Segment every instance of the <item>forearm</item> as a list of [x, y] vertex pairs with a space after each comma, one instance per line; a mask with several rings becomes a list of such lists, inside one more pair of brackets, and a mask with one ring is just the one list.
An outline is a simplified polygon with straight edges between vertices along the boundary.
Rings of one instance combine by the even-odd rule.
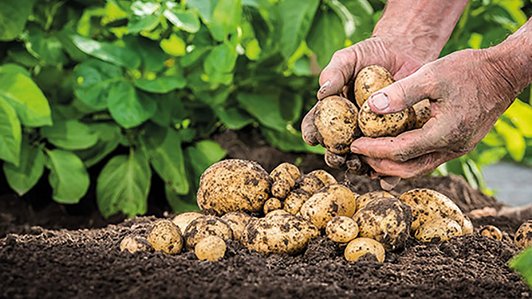
[[408, 48], [411, 49], [410, 55], [414, 56], [424, 62], [432, 61], [438, 57], [443, 47], [448, 40], [455, 26], [467, 3], [467, 0], [438, 1], [434, 0], [389, 0], [387, 4], [382, 17], [374, 28], [373, 36], [392, 37], [401, 42], [407, 43]]

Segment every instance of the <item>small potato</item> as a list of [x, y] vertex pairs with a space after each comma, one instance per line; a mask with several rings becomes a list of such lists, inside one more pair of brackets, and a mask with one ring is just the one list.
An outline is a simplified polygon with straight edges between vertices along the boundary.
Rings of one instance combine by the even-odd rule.
[[284, 203], [284, 210], [293, 215], [296, 215], [300, 210], [303, 204], [309, 199], [311, 195], [307, 192], [301, 189], [296, 189], [291, 192], [285, 200]]
[[487, 225], [483, 227], [482, 227], [479, 232], [482, 236], [501, 241], [503, 236], [502, 233], [499, 228], [496, 227], [492, 225]]
[[357, 238], [349, 242], [346, 247], [344, 252], [344, 256], [347, 261], [354, 262], [359, 260], [363, 260], [368, 259], [376, 261], [379, 263], [383, 263], [385, 258], [385, 250], [382, 244], [377, 241], [369, 238]]
[[514, 242], [517, 247], [524, 249], [532, 246], [532, 220], [528, 220], [528, 221], [523, 223], [518, 229], [515, 234], [514, 238]]
[[147, 237], [147, 240], [154, 250], [158, 251], [162, 251], [168, 254], [176, 254], [181, 252], [183, 245], [183, 241], [178, 227], [170, 220], [165, 219], [163, 220], [159, 220], [155, 222]]
[[377, 138], [378, 137], [394, 137], [412, 128], [415, 123], [415, 114], [413, 109], [409, 108], [396, 113], [384, 114], [377, 114], [372, 111], [367, 101], [361, 107], [358, 117], [358, 125], [364, 136]]
[[140, 252], [149, 250], [148, 249], [149, 244], [148, 242], [145, 238], [138, 236], [133, 235], [129, 235], [125, 237], [124, 238], [120, 244], [120, 251], [126, 251], [126, 250], [130, 253], [134, 253], [140, 251]]
[[350, 217], [354, 214], [356, 206], [356, 196], [350, 189], [343, 185], [338, 184], [334, 184], [326, 187], [317, 192], [308, 199], [303, 205], [300, 210], [300, 214], [314, 225], [320, 229], [324, 228], [329, 221], [336, 216], [346, 216]]
[[341, 243], [346, 243], [356, 238], [358, 234], [358, 226], [352, 218], [344, 216], [337, 216], [327, 223], [326, 228], [326, 234], [328, 238], [334, 242]]
[[225, 240], [233, 239], [233, 235], [231, 227], [223, 220], [221, 218], [214, 216], [204, 216], [196, 219], [190, 223], [185, 232], [184, 236], [186, 243], [186, 247], [189, 249], [193, 249], [198, 242], [208, 236], [217, 236]]
[[[337, 183], [336, 179], [330, 174], [327, 171], [320, 169], [312, 171], [306, 175], [310, 177], [315, 177], [317, 178], [326, 186], [330, 185], [335, 184]], [[318, 190], [317, 188], [314, 192]]]
[[251, 161], [235, 159], [230, 159], [221, 161], [212, 165], [202, 174], [197, 195], [197, 202], [199, 207], [203, 210], [213, 211], [219, 215], [234, 211], [260, 212], [264, 203], [269, 197], [271, 185], [271, 179], [269, 175], [258, 163]]
[[329, 151], [335, 154], [341, 155], [348, 154], [350, 145], [355, 139], [356, 135], [357, 121], [357, 117], [358, 111], [356, 106], [350, 101], [339, 96], [330, 96], [318, 102], [315, 109], [314, 124], [321, 137], [320, 143]]
[[323, 170], [319, 169], [311, 172], [305, 175], [298, 180], [296, 184], [296, 189], [292, 190], [285, 200], [284, 203], [284, 209], [288, 212], [294, 215], [298, 213], [303, 204], [316, 192], [321, 189], [329, 185], [337, 183], [335, 178], [330, 174]]
[[370, 202], [363, 208], [357, 212], [353, 218], [356, 222], [359, 228], [359, 235], [362, 237], [372, 238], [381, 243], [388, 249], [393, 249], [402, 247], [410, 235], [410, 228], [412, 220], [412, 216], [410, 208], [399, 200], [395, 198], [380, 198]]
[[274, 210], [267, 214], [266, 214], [264, 218], [272, 218], [279, 217], [279, 216], [283, 217], [287, 215], [291, 215], [291, 214], [283, 210]]
[[195, 247], [194, 252], [196, 256], [199, 260], [217, 261], [223, 258], [225, 254], [227, 247], [225, 242], [222, 238], [215, 236], [207, 236], [198, 242]]
[[373, 191], [361, 195], [357, 197], [357, 211], [363, 208], [370, 202], [376, 199], [385, 198], [394, 198], [394, 196], [390, 193], [386, 191]]
[[269, 198], [265, 203], [263, 208], [264, 214], [267, 214], [271, 212], [272, 211], [282, 209], [282, 203], [279, 199], [275, 198]]
[[231, 229], [235, 240], [240, 240], [245, 227], [249, 221], [252, 217], [249, 215], [243, 212], [231, 212], [222, 216], [221, 219], [227, 223]]
[[415, 123], [414, 128], [417, 129], [421, 128], [431, 117], [431, 104], [429, 100], [425, 99], [413, 105], [413, 107], [415, 115]]
[[466, 216], [464, 216], [464, 221], [462, 227], [462, 234], [465, 235], [473, 234], [474, 230], [474, 228], [473, 224], [470, 219]]
[[360, 108], [364, 103], [372, 94], [381, 89], [390, 85], [394, 82], [393, 77], [390, 72], [383, 67], [376, 65], [370, 65], [360, 70], [356, 77], [354, 84], [354, 88], [355, 98], [357, 103]]
[[194, 220], [205, 215], [202, 214], [197, 212], [186, 212], [176, 215], [172, 220], [172, 222], [179, 227], [181, 233], [185, 231], [187, 226]]
[[446, 241], [454, 237], [460, 236], [463, 234], [462, 229], [459, 224], [455, 221], [451, 219], [447, 218], [436, 218], [432, 220], [427, 222], [422, 225], [418, 229], [415, 234], [416, 239], [422, 242], [441, 242]]
[[290, 163], [282, 163], [275, 168], [270, 174], [272, 181], [272, 186], [271, 191], [272, 195], [278, 198], [284, 199], [288, 194], [294, 187], [297, 180], [301, 177], [301, 173], [298, 167]]

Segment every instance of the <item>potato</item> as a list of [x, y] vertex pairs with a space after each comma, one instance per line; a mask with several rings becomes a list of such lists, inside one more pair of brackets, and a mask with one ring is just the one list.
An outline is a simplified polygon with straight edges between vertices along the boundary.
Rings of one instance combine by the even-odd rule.
[[372, 65], [366, 67], [359, 71], [356, 77], [354, 84], [354, 88], [355, 98], [357, 103], [360, 108], [364, 103], [372, 94], [381, 89], [387, 86], [392, 84], [394, 82], [393, 77], [390, 72], [383, 67], [376, 65]]
[[479, 232], [482, 236], [501, 241], [503, 236], [501, 231], [496, 227], [492, 225], [487, 225], [483, 227], [482, 227]]
[[356, 222], [359, 228], [359, 236], [364, 237], [371, 238], [381, 243], [388, 249], [393, 249], [402, 247], [410, 235], [410, 229], [412, 220], [412, 216], [410, 208], [399, 200], [395, 198], [380, 198], [370, 202], [363, 208], [357, 212], [353, 218]]
[[352, 218], [344, 216], [337, 216], [327, 223], [326, 228], [326, 234], [328, 238], [334, 242], [341, 243], [346, 243], [356, 238], [358, 234], [358, 227], [356, 223]]
[[358, 196], [356, 201], [357, 203], [357, 211], [363, 208], [370, 202], [376, 199], [385, 198], [394, 198], [394, 196], [390, 193], [386, 191], [372, 191]]
[[346, 99], [339, 96], [330, 96], [319, 101], [315, 108], [314, 119], [314, 124], [320, 136], [320, 143], [329, 151], [335, 154], [341, 155], [346, 154], [350, 151], [350, 144], [355, 140], [356, 134], [358, 109], [353, 103]]
[[187, 226], [194, 220], [198, 218], [203, 216], [203, 214], [196, 212], [187, 212], [176, 215], [172, 220], [172, 222], [179, 227], [181, 233], [185, 231]]
[[271, 179], [268, 174], [258, 163], [252, 161], [233, 159], [217, 162], [211, 166], [202, 174], [197, 195], [198, 206], [203, 210], [213, 211], [219, 215], [234, 211], [239, 211], [258, 212], [262, 209], [264, 202], [268, 199], [271, 185]]
[[147, 251], [149, 245], [148, 241], [144, 238], [139, 236], [131, 235], [127, 235], [129, 236], [124, 237], [119, 246], [120, 246], [120, 251], [126, 251], [126, 250], [130, 253], [134, 253], [140, 251]]
[[352, 262], [360, 260], [368, 259], [383, 263], [385, 258], [385, 250], [382, 244], [372, 239], [363, 237], [361, 238], [357, 238], [349, 242], [346, 247], [344, 252], [344, 256], [346, 260]]
[[275, 168], [270, 174], [272, 180], [272, 184], [271, 191], [272, 195], [278, 198], [284, 199], [288, 194], [294, 187], [297, 180], [301, 177], [301, 173], [298, 167], [290, 163], [282, 163]]
[[284, 209], [288, 212], [294, 215], [298, 213], [303, 204], [317, 191], [329, 185], [337, 183], [335, 178], [330, 174], [323, 170], [314, 170], [299, 179], [296, 184], [296, 189], [292, 190], [285, 200], [284, 205]]
[[298, 252], [305, 248], [311, 239], [319, 236], [319, 232], [317, 228], [300, 217], [289, 214], [281, 210], [277, 210], [270, 213], [263, 218], [255, 218], [251, 220], [246, 227], [242, 236], [242, 243], [247, 249], [267, 254], [272, 253], [284, 253], [293, 254]]
[[297, 190], [292, 191], [285, 200], [284, 205], [284, 210], [294, 215], [298, 213], [300, 210], [302, 206], [310, 197], [310, 193], [300, 189], [295, 189]]
[[[312, 171], [305, 176], [310, 177], [315, 177], [317, 178], [326, 186], [337, 183], [336, 179], [330, 174], [327, 171], [320, 169]], [[312, 192], [314, 192], [320, 189], [317, 189]]]
[[377, 114], [372, 111], [367, 101], [361, 107], [358, 117], [358, 125], [364, 136], [371, 137], [383, 137], [385, 136], [394, 137], [408, 130], [412, 129], [415, 123], [415, 114], [413, 109], [409, 108], [396, 113], [384, 114]]
[[208, 236], [217, 236], [225, 240], [233, 239], [233, 235], [231, 227], [223, 220], [221, 218], [214, 216], [204, 216], [198, 218], [191, 222], [185, 231], [184, 236], [186, 243], [186, 247], [189, 249], [193, 249], [198, 242]]
[[422, 242], [441, 242], [446, 241], [454, 237], [460, 236], [463, 234], [461, 226], [454, 220], [447, 218], [435, 218], [430, 221], [423, 223], [415, 233], [415, 238]]
[[231, 212], [222, 216], [221, 219], [227, 223], [231, 229], [235, 240], [240, 240], [245, 227], [249, 221], [252, 217], [249, 215], [243, 212]]
[[461, 230], [462, 228], [462, 234], [465, 235], [473, 234], [474, 230], [474, 228], [473, 224], [470, 219], [466, 216], [464, 214], [464, 220]]
[[429, 100], [425, 99], [413, 105], [413, 109], [415, 114], [415, 123], [414, 128], [417, 129], [421, 128], [431, 117], [431, 104]]
[[158, 251], [162, 251], [169, 254], [176, 254], [182, 251], [183, 246], [183, 242], [179, 228], [170, 220], [165, 219], [163, 220], [159, 220], [155, 222], [147, 236], [147, 240], [154, 250]]
[[410, 190], [402, 194], [399, 199], [411, 207], [412, 211], [413, 219], [411, 230], [415, 231], [425, 222], [430, 221], [436, 218], [449, 218], [454, 220], [461, 226], [463, 226], [464, 220], [464, 215], [456, 204], [446, 196], [436, 191], [429, 189], [420, 188]]
[[528, 220], [528, 221], [523, 223], [518, 229], [515, 234], [514, 238], [514, 242], [517, 247], [524, 249], [532, 246], [532, 220]]
[[196, 245], [194, 249], [194, 253], [199, 260], [217, 261], [223, 258], [225, 254], [227, 247], [225, 242], [222, 238], [215, 236], [207, 236], [199, 241]]
[[279, 199], [275, 198], [269, 198], [265, 203], [263, 208], [264, 214], [267, 214], [271, 212], [272, 211], [282, 209], [282, 203]]
[[317, 192], [308, 199], [302, 206], [299, 213], [306, 219], [320, 229], [324, 228], [329, 221], [336, 216], [346, 216], [350, 217], [354, 214], [356, 206], [356, 196], [350, 189], [343, 185], [338, 184], [334, 184], [326, 187]]

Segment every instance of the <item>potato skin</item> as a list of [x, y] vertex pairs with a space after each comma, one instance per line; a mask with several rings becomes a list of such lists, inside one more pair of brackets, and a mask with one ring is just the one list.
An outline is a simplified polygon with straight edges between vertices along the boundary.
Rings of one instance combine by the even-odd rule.
[[343, 185], [339, 184], [334, 184], [326, 187], [317, 192], [308, 199], [303, 205], [300, 210], [300, 214], [314, 225], [320, 229], [324, 228], [329, 221], [336, 216], [346, 216], [350, 217], [354, 214], [356, 206], [356, 196], [350, 189]]
[[370, 202], [376, 199], [385, 198], [395, 198], [392, 194], [386, 191], [372, 191], [361, 195], [357, 197], [357, 211], [363, 208]]
[[330, 96], [318, 102], [314, 115], [314, 124], [321, 137], [321, 144], [328, 150], [333, 153], [341, 155], [348, 153], [350, 144], [354, 141], [356, 134], [358, 109], [353, 103], [346, 99], [339, 96]]
[[490, 238], [500, 241], [501, 241], [503, 236], [502, 233], [499, 228], [496, 227], [492, 225], [487, 225], [483, 227], [479, 230], [480, 235]]
[[296, 189], [291, 192], [285, 200], [284, 203], [284, 207], [283, 205], [284, 210], [293, 215], [296, 215], [300, 210], [302, 206], [310, 197], [310, 193], [300, 189]]
[[271, 212], [272, 211], [282, 209], [282, 203], [279, 199], [272, 197], [266, 201], [263, 208], [264, 214], [267, 214]]
[[327, 223], [326, 228], [326, 234], [328, 238], [334, 242], [339, 243], [346, 243], [356, 238], [358, 234], [358, 226], [352, 218], [344, 216], [337, 216]]
[[222, 216], [221, 219], [227, 223], [231, 229], [235, 240], [240, 240], [245, 227], [249, 221], [252, 217], [249, 215], [243, 212], [231, 212]]
[[272, 184], [271, 191], [272, 195], [280, 199], [284, 199], [288, 194], [294, 187], [297, 180], [301, 177], [301, 173], [298, 167], [290, 163], [286, 163], [286, 162], [279, 165], [271, 171], [270, 176], [272, 180]]
[[364, 237], [371, 238], [383, 244], [385, 248], [390, 249], [401, 248], [409, 237], [412, 218], [411, 209], [399, 200], [395, 198], [380, 198], [370, 202], [363, 208], [357, 212], [353, 218], [356, 222], [359, 228], [359, 236]]
[[223, 258], [225, 254], [227, 247], [225, 242], [222, 238], [215, 236], [208, 236], [204, 238], [197, 243], [194, 249], [194, 253], [199, 260], [204, 260], [214, 262], [212, 261], [217, 261]]
[[422, 242], [441, 242], [449, 240], [449, 239], [463, 235], [462, 229], [460, 225], [454, 220], [447, 218], [434, 218], [433, 220], [426, 222], [422, 225], [418, 229], [415, 234], [416, 239]]
[[425, 99], [413, 105], [413, 109], [415, 114], [415, 123], [414, 128], [417, 129], [421, 128], [431, 117], [431, 105], [429, 100]]
[[147, 251], [149, 247], [149, 245], [148, 241], [144, 238], [140, 236], [133, 235], [129, 235], [125, 237], [124, 237], [119, 246], [120, 247], [120, 251], [122, 252], [127, 250], [129, 253], [133, 253], [138, 252]]
[[315, 170], [301, 177], [296, 183], [296, 189], [292, 190], [285, 200], [284, 203], [284, 209], [288, 212], [294, 215], [298, 213], [305, 202], [317, 191], [329, 185], [337, 183], [335, 178], [330, 174], [324, 170], [318, 169], [320, 170]]
[[532, 246], [532, 220], [528, 220], [521, 225], [516, 232], [514, 238], [514, 242], [517, 247], [524, 249]]
[[233, 238], [233, 233], [231, 228], [225, 221], [218, 217], [214, 216], [204, 216], [196, 219], [190, 223], [184, 234], [187, 249], [193, 249], [198, 242], [208, 236], [218, 236], [224, 240], [228, 240]]
[[366, 101], [361, 108], [358, 117], [358, 125], [364, 136], [371, 137], [386, 137], [384, 136], [394, 137], [412, 128], [415, 123], [415, 114], [413, 109], [409, 108], [396, 113], [384, 114], [380, 115], [373, 112]]
[[196, 219], [203, 216], [204, 215], [198, 212], [186, 212], [176, 215], [173, 219], [172, 217], [172, 222], [179, 227], [181, 233], [182, 232], [183, 233], [186, 229], [186, 228], [190, 223], [191, 222]]
[[462, 234], [465, 235], [473, 234], [474, 230], [474, 228], [473, 224], [470, 219], [466, 216], [464, 214], [464, 221], [462, 227]]
[[344, 252], [344, 256], [347, 261], [354, 262], [363, 259], [370, 259], [378, 262], [379, 263], [383, 263], [385, 258], [385, 250], [382, 244], [377, 241], [369, 238], [359, 237], [349, 242], [346, 247]]
[[390, 85], [394, 82], [393, 77], [390, 72], [383, 67], [376, 65], [370, 65], [360, 70], [356, 77], [354, 84], [354, 88], [355, 98], [357, 103], [360, 108], [364, 103], [372, 94], [381, 89]]
[[154, 250], [158, 251], [162, 251], [168, 254], [176, 254], [182, 251], [183, 245], [183, 241], [179, 229], [172, 221], [165, 219], [159, 220], [154, 223], [149, 233], [148, 232], [147, 240]]
[[251, 161], [235, 159], [231, 159], [221, 161], [212, 165], [202, 174], [197, 195], [197, 202], [199, 207], [203, 210], [212, 211], [218, 215], [222, 215], [226, 213], [236, 211], [259, 212], [262, 208], [264, 202], [268, 199], [271, 185], [271, 179], [269, 175], [258, 163]]

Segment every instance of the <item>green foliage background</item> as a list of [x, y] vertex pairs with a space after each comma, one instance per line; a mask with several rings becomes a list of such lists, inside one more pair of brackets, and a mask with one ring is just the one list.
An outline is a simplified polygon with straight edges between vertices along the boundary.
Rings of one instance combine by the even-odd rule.
[[[21, 196], [29, 191], [43, 175], [47, 176], [55, 201], [66, 204], [75, 204], [85, 195], [91, 184], [96, 184], [98, 206], [105, 217], [121, 212], [129, 216], [145, 213], [153, 175], [164, 180], [167, 200], [176, 212], [195, 208], [193, 197], [200, 174], [210, 165], [224, 157], [226, 152], [210, 137], [222, 128], [237, 130], [253, 125], [271, 145], [284, 151], [324, 153], [321, 147], [309, 147], [302, 142], [299, 130], [300, 119], [313, 104], [319, 69], [327, 64], [334, 51], [369, 37], [385, 5], [379, 1], [357, 0], [190, 0], [186, 1], [78, 0], [3, 0], [0, 12], [0, 157], [9, 186]], [[461, 173], [473, 184], [483, 188], [480, 167], [505, 158], [532, 164], [532, 110], [530, 106], [530, 89], [527, 89], [496, 125], [494, 129], [473, 153], [439, 168], [439, 173]], [[518, 0], [484, 1], [470, 1], [444, 53], [466, 48], [482, 48], [498, 43], [526, 21], [531, 3]], [[96, 181], [90, 181], [89, 172], [97, 164], [104, 165]]]

